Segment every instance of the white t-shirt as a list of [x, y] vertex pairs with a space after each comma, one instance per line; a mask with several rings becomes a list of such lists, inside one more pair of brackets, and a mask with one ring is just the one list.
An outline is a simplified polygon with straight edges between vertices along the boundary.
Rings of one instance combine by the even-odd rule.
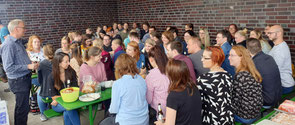
[[36, 53], [32, 51], [28, 51], [30, 60], [34, 62], [36, 62], [34, 61], [40, 62], [45, 59], [42, 48], [41, 51], [38, 53]]

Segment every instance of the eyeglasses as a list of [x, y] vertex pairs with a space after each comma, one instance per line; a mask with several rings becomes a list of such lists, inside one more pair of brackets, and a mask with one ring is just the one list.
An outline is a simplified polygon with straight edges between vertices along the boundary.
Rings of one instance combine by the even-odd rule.
[[24, 27], [16, 27], [18, 28], [27, 29]]
[[201, 56], [201, 59], [210, 60], [212, 58], [208, 58]]
[[276, 32], [268, 32], [265, 34], [270, 35], [274, 33], [278, 33]]

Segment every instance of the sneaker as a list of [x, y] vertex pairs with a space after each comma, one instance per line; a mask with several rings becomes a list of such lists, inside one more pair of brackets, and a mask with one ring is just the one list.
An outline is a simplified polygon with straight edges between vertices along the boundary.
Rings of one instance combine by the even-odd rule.
[[40, 117], [41, 121], [43, 122], [47, 120], [48, 120], [46, 116], [43, 114], [41, 114]]

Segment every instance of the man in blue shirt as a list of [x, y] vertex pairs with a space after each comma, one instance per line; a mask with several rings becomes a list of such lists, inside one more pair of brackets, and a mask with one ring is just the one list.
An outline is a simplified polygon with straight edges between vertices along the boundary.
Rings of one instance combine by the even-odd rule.
[[217, 32], [216, 40], [217, 44], [217, 45], [221, 47], [224, 53], [225, 57], [225, 58], [224, 62], [223, 62], [221, 67], [229, 73], [234, 77], [235, 73], [235, 71], [234, 67], [231, 66], [228, 59], [229, 55], [229, 53], [232, 47], [231, 46], [228, 41], [229, 39], [230, 41], [230, 33], [228, 31], [224, 30]]
[[0, 51], [3, 63], [3, 66], [7, 76], [10, 89], [15, 95], [16, 102], [15, 103], [14, 121], [15, 125], [25, 125], [27, 124], [28, 114], [30, 109], [29, 104], [29, 98], [31, 86], [31, 70], [34, 70], [38, 68], [39, 64], [37, 63], [32, 63], [29, 58], [26, 51], [20, 38], [24, 36], [25, 31], [25, 26], [23, 21], [19, 19], [16, 19], [9, 22], [8, 27], [10, 34], [5, 40], [1, 47]]

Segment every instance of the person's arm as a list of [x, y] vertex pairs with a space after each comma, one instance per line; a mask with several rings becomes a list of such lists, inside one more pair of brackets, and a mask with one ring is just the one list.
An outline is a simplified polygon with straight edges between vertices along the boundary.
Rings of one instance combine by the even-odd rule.
[[281, 52], [276, 52], [271, 55], [275, 61], [278, 66], [278, 67], [280, 70], [280, 73], [282, 69], [280, 69], [284, 64], [285, 65], [286, 56], [288, 52], [286, 52], [290, 50], [286, 50], [282, 49], [282, 50], [279, 51]]
[[56, 97], [57, 98], [62, 96], [56, 96], [58, 95], [51, 97], [53, 101], [52, 100], [51, 105], [55, 106], [59, 103], [56, 101]]
[[124, 89], [118, 86], [118, 84], [121, 84], [117, 82], [119, 81], [115, 81], [112, 87], [112, 93], [111, 102], [109, 110], [109, 112], [113, 114], [117, 114], [119, 111], [121, 100], [120, 93], [121, 89]]
[[163, 123], [160, 121], [156, 121], [155, 124], [158, 125], [175, 125], [176, 117], [176, 115], [177, 111], [171, 108], [167, 107], [166, 108], [166, 118], [164, 123]]

